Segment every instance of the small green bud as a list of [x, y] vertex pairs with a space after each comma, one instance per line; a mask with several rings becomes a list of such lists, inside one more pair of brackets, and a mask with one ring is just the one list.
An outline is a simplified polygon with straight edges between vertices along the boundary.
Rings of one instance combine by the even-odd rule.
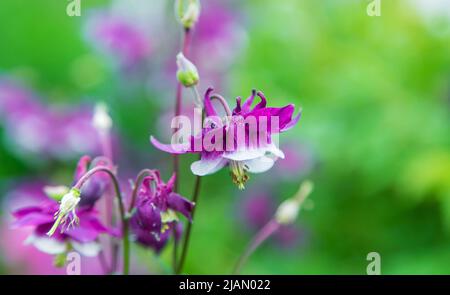
[[64, 267], [64, 264], [65, 266], [67, 256], [65, 252], [64, 253], [58, 254], [54, 257], [53, 264], [55, 267], [60, 268]]
[[180, 83], [184, 86], [187, 87], [191, 87], [195, 85], [199, 82], [199, 75], [196, 66], [190, 61], [180, 52], [177, 56], [177, 64], [178, 68], [177, 73], [177, 78]]
[[291, 198], [284, 201], [278, 208], [275, 214], [275, 219], [279, 224], [286, 225], [294, 223], [297, 217], [301, 207], [304, 201], [309, 195], [313, 189], [313, 183], [310, 181], [306, 181], [301, 184], [299, 189], [295, 196]]
[[182, 24], [185, 29], [190, 29], [195, 25], [198, 20], [200, 13], [200, 0], [175, 0], [175, 14], [177, 19], [180, 24]]

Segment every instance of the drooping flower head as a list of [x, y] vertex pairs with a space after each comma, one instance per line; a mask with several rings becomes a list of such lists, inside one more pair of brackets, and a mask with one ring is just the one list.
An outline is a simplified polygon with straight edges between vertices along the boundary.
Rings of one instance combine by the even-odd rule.
[[[86, 256], [96, 256], [100, 250], [100, 246], [97, 239], [100, 234], [105, 233], [116, 235], [114, 231], [109, 229], [102, 224], [98, 217], [98, 213], [94, 208], [90, 208], [77, 206], [72, 207], [73, 203], [69, 200], [60, 200], [66, 204], [62, 207], [54, 198], [57, 194], [54, 190], [48, 188], [43, 190], [48, 194], [42, 197], [38, 203], [15, 210], [12, 214], [16, 219], [12, 226], [16, 228], [32, 228], [32, 234], [28, 237], [26, 242], [33, 245], [38, 249], [43, 252], [54, 255], [64, 254], [73, 249]], [[49, 237], [48, 232], [55, 226], [55, 216], [62, 216], [63, 210], [68, 210], [68, 213], [74, 214], [79, 222], [78, 226], [74, 227], [67, 227], [63, 232], [55, 229], [53, 234]]]
[[139, 191], [135, 210], [131, 218], [130, 223], [131, 229], [137, 242], [158, 252], [164, 247], [170, 236], [172, 230], [175, 230], [177, 236], [179, 236], [180, 226], [177, 212], [183, 215], [191, 222], [191, 214], [194, 204], [173, 191], [173, 187], [175, 179], [174, 174], [167, 183], [162, 182], [158, 171], [154, 171], [152, 175], [148, 176], [144, 179]]
[[[174, 143], [169, 145], [163, 144], [151, 136], [151, 143], [159, 149], [173, 154], [194, 153], [201, 153], [201, 159], [191, 164], [191, 169], [194, 174], [202, 176], [214, 173], [226, 166], [230, 167], [233, 182], [242, 190], [249, 177], [247, 172], [256, 173], [264, 172], [270, 169], [278, 158], [284, 158], [283, 152], [277, 147], [274, 135], [288, 130], [294, 126], [300, 118], [301, 113], [293, 117], [294, 105], [290, 104], [283, 107], [267, 107], [267, 101], [262, 92], [253, 91], [250, 97], [243, 104], [240, 97], [236, 98], [236, 107], [231, 111], [226, 102], [220, 95], [212, 94], [213, 89], [209, 88], [206, 92], [204, 100], [205, 112], [207, 116], [203, 122], [201, 133], [191, 137], [187, 143], [183, 144]], [[212, 103], [212, 99], [219, 99], [227, 113], [227, 117], [220, 117]], [[260, 102], [252, 107], [255, 97], [260, 97]]]

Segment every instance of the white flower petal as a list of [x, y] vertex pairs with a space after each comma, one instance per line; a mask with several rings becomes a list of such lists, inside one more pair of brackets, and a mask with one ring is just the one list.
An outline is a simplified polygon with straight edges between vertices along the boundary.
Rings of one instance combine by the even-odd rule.
[[218, 157], [214, 159], [202, 159], [191, 164], [191, 170], [193, 174], [200, 176], [202, 176], [215, 173], [216, 172], [222, 168], [227, 164], [227, 160], [226, 160], [221, 157]]
[[253, 173], [261, 173], [266, 171], [270, 169], [274, 164], [275, 160], [265, 156], [263, 156], [258, 158], [246, 161], [243, 162], [245, 166], [244, 166], [247, 171]]
[[97, 256], [101, 249], [101, 245], [99, 243], [95, 242], [82, 243], [74, 242], [74, 240], [71, 244], [75, 250], [81, 254], [81, 255], [89, 257], [93, 257]]
[[244, 150], [240, 150], [232, 152], [225, 153], [223, 157], [231, 160], [238, 161], [243, 161], [258, 158], [264, 155], [266, 151], [266, 149], [248, 149]]
[[267, 145], [266, 151], [269, 152], [277, 157], [284, 159], [285, 157], [285, 156], [282, 150], [281, 150], [273, 143], [271, 143], [268, 147]]
[[33, 235], [29, 237], [28, 237], [25, 243], [34, 245], [37, 249], [43, 252], [48, 254], [55, 255], [63, 253], [67, 250], [67, 246], [65, 242], [62, 242], [57, 240], [53, 238], [45, 237], [40, 237]]

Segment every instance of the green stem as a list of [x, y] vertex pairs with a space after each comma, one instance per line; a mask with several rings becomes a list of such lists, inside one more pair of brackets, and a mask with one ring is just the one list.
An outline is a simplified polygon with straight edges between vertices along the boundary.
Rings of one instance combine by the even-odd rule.
[[[192, 226], [192, 222], [188, 222], [187, 228], [183, 244], [182, 252], [178, 267], [176, 270], [176, 274], [180, 274], [183, 268], [185, 260], [187, 255], [190, 237], [191, 235]], [[194, 189], [193, 197], [192, 201], [196, 204], [195, 205], [192, 211], [192, 219], [194, 219], [194, 215], [198, 204], [199, 190], [200, 192], [201, 177], [196, 175], [196, 179]]]
[[173, 247], [172, 260], [173, 266], [172, 264], [173, 270], [173, 272], [176, 272], [177, 270], [177, 254], [178, 243], [176, 235], [176, 229], [175, 226], [172, 230], [173, 240]]
[[114, 188], [118, 199], [119, 211], [121, 218], [122, 222], [123, 244], [123, 273], [128, 276], [129, 272], [129, 260], [130, 254], [129, 233], [129, 229], [128, 219], [126, 215], [125, 208], [118, 181], [115, 175], [111, 170], [106, 167], [100, 167], [96, 167], [90, 170], [83, 175], [75, 185], [74, 188], [80, 189], [87, 180], [93, 175], [98, 172], [103, 172], [107, 173], [110, 177], [113, 183]]
[[[175, 110], [175, 118], [178, 118], [181, 114], [182, 99], [182, 95], [183, 87], [182, 85], [178, 80], [177, 85], [176, 91]], [[188, 55], [188, 51], [190, 42], [191, 35], [189, 29], [185, 29], [183, 30], [182, 51], [183, 55]], [[173, 163], [173, 168], [174, 172], [176, 175], [176, 177], [174, 185], [174, 191], [178, 193], [179, 175], [179, 155], [174, 155], [173, 158], [174, 162]]]
[[272, 219], [259, 231], [239, 258], [235, 266], [232, 274], [238, 274], [252, 253], [266, 240], [276, 231], [279, 229], [280, 225], [276, 221]]

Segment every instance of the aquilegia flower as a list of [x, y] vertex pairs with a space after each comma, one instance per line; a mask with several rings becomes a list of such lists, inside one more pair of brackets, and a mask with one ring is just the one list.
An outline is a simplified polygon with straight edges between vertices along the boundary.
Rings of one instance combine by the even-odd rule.
[[[96, 201], [103, 195], [108, 183], [107, 177], [104, 173], [101, 172], [89, 178], [81, 189], [75, 188], [70, 189], [66, 186], [46, 187], [44, 189], [48, 199], [38, 205], [22, 208], [12, 213], [17, 219], [15, 225], [20, 227], [27, 226], [35, 226], [34, 233], [28, 240], [41, 250], [51, 254], [60, 254], [65, 252], [71, 247], [78, 248], [83, 252], [82, 246], [88, 250], [86, 255], [96, 255], [100, 248], [96, 241], [99, 234], [106, 232], [113, 234], [113, 232], [102, 225], [97, 216], [97, 211], [93, 208]], [[100, 166], [110, 167], [111, 165], [108, 159], [100, 157], [95, 158], [92, 162], [89, 156], [83, 156], [79, 161], [75, 174], [75, 184], [88, 170], [89, 166], [97, 167]]]
[[[266, 106], [267, 102], [265, 96], [260, 92], [253, 91], [251, 95], [243, 104], [238, 96], [236, 107], [231, 111], [226, 102], [220, 95], [212, 94], [213, 89], [209, 88], [205, 93], [204, 104], [207, 117], [204, 122], [201, 135], [191, 136], [187, 144], [181, 144], [175, 143], [166, 145], [151, 137], [152, 144], [160, 150], [174, 154], [193, 153], [201, 153], [201, 159], [191, 164], [191, 171], [196, 175], [202, 176], [214, 173], [226, 166], [230, 166], [232, 180], [240, 189], [244, 189], [248, 177], [247, 172], [256, 173], [264, 172], [270, 169], [278, 158], [284, 158], [284, 154], [276, 145], [272, 137], [276, 134], [286, 131], [293, 127], [300, 120], [301, 112], [293, 118], [294, 105], [290, 104], [279, 108]], [[220, 118], [212, 103], [212, 99], [219, 99], [227, 113], [226, 118]], [[261, 101], [252, 108], [253, 102], [257, 95]]]
[[137, 242], [158, 252], [164, 247], [170, 236], [173, 230], [175, 230], [176, 236], [180, 236], [179, 232], [180, 230], [178, 220], [177, 212], [183, 215], [191, 222], [191, 213], [195, 204], [180, 195], [172, 191], [175, 179], [175, 174], [171, 177], [167, 184], [162, 181], [158, 171], [154, 171], [153, 175], [149, 176], [144, 179], [139, 191], [135, 210], [130, 220], [130, 224], [133, 235]]
[[[114, 231], [109, 229], [102, 224], [98, 217], [98, 213], [94, 208], [90, 208], [83, 206], [78, 206], [72, 207], [73, 203], [69, 200], [62, 200], [65, 204], [64, 209], [56, 200], [52, 198], [56, 196], [55, 190], [47, 189], [47, 198], [43, 200], [38, 204], [25, 207], [14, 211], [13, 215], [17, 220], [13, 223], [13, 227], [32, 227], [34, 232], [27, 238], [27, 243], [33, 244], [36, 248], [43, 252], [54, 255], [64, 254], [73, 249], [86, 256], [96, 256], [100, 250], [100, 246], [97, 239], [100, 234], [105, 233], [116, 235]], [[47, 233], [54, 227], [55, 215], [58, 216], [65, 210], [69, 210], [70, 213], [76, 215], [79, 220], [78, 227], [67, 228], [64, 232], [56, 230], [50, 237]], [[49, 191], [52, 197], [48, 196]]]

